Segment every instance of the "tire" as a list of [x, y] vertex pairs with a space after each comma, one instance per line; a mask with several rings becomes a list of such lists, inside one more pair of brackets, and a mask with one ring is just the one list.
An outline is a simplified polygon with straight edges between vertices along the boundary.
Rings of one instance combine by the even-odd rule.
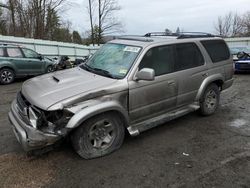
[[219, 105], [220, 98], [220, 94], [219, 87], [215, 84], [210, 84], [206, 89], [201, 99], [200, 104], [200, 114], [206, 116], [212, 115], [217, 109]]
[[53, 72], [54, 71], [53, 66], [52, 67], [51, 65], [47, 67], [46, 72], [47, 73]]
[[75, 130], [71, 136], [72, 144], [75, 150], [82, 158], [87, 159], [91, 159], [101, 157], [111, 153], [116, 150], [119, 149], [123, 142], [125, 133], [124, 126], [122, 121], [119, 117], [117, 113], [104, 113], [91, 118], [85, 122], [78, 128]]
[[4, 68], [0, 70], [0, 83], [5, 85], [8, 84], [12, 83], [15, 79], [15, 74], [13, 70], [8, 68]]

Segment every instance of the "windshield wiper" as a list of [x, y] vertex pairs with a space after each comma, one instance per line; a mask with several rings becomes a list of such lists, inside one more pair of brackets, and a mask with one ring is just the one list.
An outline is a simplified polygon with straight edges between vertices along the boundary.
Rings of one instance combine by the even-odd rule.
[[109, 71], [97, 68], [90, 67], [93, 69], [93, 70], [100, 73], [104, 76], [106, 76], [112, 78], [117, 79], [117, 77], [111, 74]]
[[110, 73], [109, 71], [97, 68], [94, 68], [86, 64], [83, 64], [82, 66], [84, 69], [89, 71], [93, 73], [99, 73], [104, 76], [116, 79], [119, 78], [115, 76]]

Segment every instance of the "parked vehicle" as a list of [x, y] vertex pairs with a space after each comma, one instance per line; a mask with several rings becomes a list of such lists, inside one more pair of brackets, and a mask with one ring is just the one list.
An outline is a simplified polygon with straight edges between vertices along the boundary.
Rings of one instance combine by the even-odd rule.
[[76, 58], [74, 64], [76, 66], [77, 66], [83, 63], [87, 62], [87, 60], [93, 55], [91, 54], [87, 56], [83, 56], [82, 58]]
[[61, 56], [54, 65], [54, 69], [55, 71], [60, 70], [68, 69], [69, 68], [73, 68], [74, 66], [74, 65], [70, 60], [68, 56]]
[[238, 60], [234, 62], [234, 67], [235, 73], [242, 72], [247, 72], [245, 71], [249, 72], [250, 70], [250, 55], [248, 53], [242, 52], [240, 52], [237, 54]]
[[53, 64], [54, 62], [48, 59], [46, 59], [40, 54], [32, 50], [27, 48], [14, 45], [12, 45], [0, 44], [0, 84], [9, 84], [13, 82], [17, 77], [23, 77], [31, 75], [38, 75], [53, 71]]
[[26, 152], [52, 145], [66, 136], [70, 136], [75, 150], [82, 158], [89, 159], [104, 156], [120, 148], [124, 139], [126, 129], [130, 135], [135, 136], [144, 131], [163, 123], [197, 110], [203, 115], [207, 116], [215, 113], [219, 105], [220, 92], [230, 87], [233, 82], [233, 62], [228, 48], [224, 40], [210, 34], [198, 33], [182, 33], [167, 35], [163, 33], [150, 33], [142, 37], [122, 37], [104, 44], [85, 64], [75, 68], [56, 72], [31, 79], [24, 83], [21, 90], [12, 104], [9, 118], [16, 136]]
[[239, 53], [244, 52], [248, 54], [250, 54], [250, 48], [246, 46], [242, 46], [238, 47], [230, 47], [230, 52], [233, 56], [233, 60], [236, 61], [239, 59], [238, 56]]

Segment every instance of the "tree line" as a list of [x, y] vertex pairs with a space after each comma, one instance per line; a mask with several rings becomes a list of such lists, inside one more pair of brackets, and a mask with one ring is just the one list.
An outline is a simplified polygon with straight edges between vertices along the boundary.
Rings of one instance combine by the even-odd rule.
[[71, 32], [71, 23], [68, 21], [63, 21], [60, 16], [60, 11], [62, 11], [64, 6], [69, 2], [65, 0], [8, 0], [0, 4], [0, 34], [7, 35], [40, 39], [53, 40], [58, 41], [82, 43], [81, 38], [78, 32], [76, 31]]
[[219, 16], [216, 24], [215, 25], [215, 30], [218, 35], [225, 37], [249, 37], [250, 35], [250, 11], [247, 12], [243, 14], [240, 14], [232, 12], [230, 12], [227, 14], [223, 16]]
[[61, 16], [66, 6], [70, 4], [70, 0], [7, 0], [3, 2], [0, 1], [0, 34], [7, 35], [40, 39], [77, 43], [94, 44], [99, 44], [103, 42], [103, 36], [117, 32], [122, 31], [122, 23], [113, 15], [116, 11], [120, 10], [120, 6], [118, 5], [116, 0], [89, 0], [86, 3], [87, 12], [89, 16], [90, 24], [90, 29], [86, 33], [85, 39], [82, 38], [78, 31], [72, 31], [71, 24], [69, 20], [63, 20]]

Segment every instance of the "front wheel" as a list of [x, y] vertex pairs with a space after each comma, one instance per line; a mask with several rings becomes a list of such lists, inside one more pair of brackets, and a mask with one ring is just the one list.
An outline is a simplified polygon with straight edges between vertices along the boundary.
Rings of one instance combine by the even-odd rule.
[[75, 130], [71, 137], [73, 146], [76, 151], [82, 158], [89, 159], [100, 157], [109, 154], [114, 151], [120, 148], [123, 142], [125, 133], [124, 127], [123, 123], [118, 114], [114, 113], [105, 113], [100, 115], [99, 115], [92, 118], [83, 123], [80, 127]]
[[201, 99], [200, 106], [200, 112], [201, 114], [206, 116], [211, 115], [215, 112], [219, 105], [220, 96], [220, 92], [218, 86], [215, 84], [210, 84], [206, 89]]
[[0, 83], [3, 84], [9, 84], [13, 82], [15, 78], [15, 74], [14, 71], [8, 68], [3, 68], [5, 69], [1, 69], [0, 72]]
[[46, 70], [46, 73], [49, 73], [54, 71], [53, 66], [48, 66]]

